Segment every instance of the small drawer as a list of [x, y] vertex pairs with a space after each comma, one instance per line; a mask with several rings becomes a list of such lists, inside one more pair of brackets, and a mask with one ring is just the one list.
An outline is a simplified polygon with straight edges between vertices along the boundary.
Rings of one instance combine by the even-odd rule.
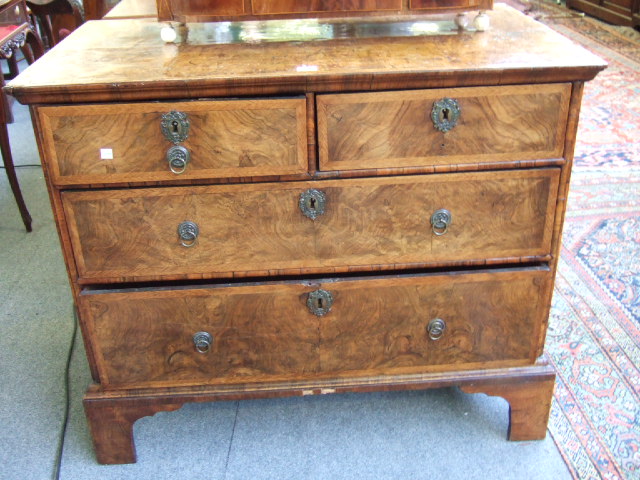
[[[545, 313], [544, 302], [550, 287], [550, 271], [542, 267], [538, 269], [509, 269], [483, 272], [377, 277], [368, 279], [336, 280], [173, 289], [125, 290], [110, 293], [85, 291], [79, 298], [79, 304], [94, 351], [101, 385], [106, 388], [133, 388], [215, 383], [224, 384], [292, 379], [317, 375], [364, 375], [381, 372], [400, 373], [515, 366], [531, 363], [535, 358]], [[322, 311], [314, 310], [320, 296], [325, 300]]]
[[169, 8], [173, 15], [177, 16], [182, 15], [191, 15], [195, 16], [210, 15], [241, 15], [246, 14], [245, 8], [246, 0], [201, 0], [197, 1], [191, 0], [157, 0], [159, 10]]
[[491, 9], [493, 5], [493, 0], [409, 0], [411, 10], [417, 11], [426, 10], [433, 10], [444, 11], [448, 9], [470, 9], [474, 8]]
[[378, 268], [416, 268], [464, 263], [484, 264], [488, 261], [521, 261], [522, 257], [548, 256], [550, 251], [559, 177], [559, 168], [317, 181], [169, 188], [62, 192], [63, 204], [79, 274], [79, 282], [85, 284], [242, 276], [255, 276], [356, 271]]
[[196, 179], [282, 175], [303, 173], [307, 171], [306, 103], [304, 98], [282, 99], [202, 101], [171, 103], [156, 103], [41, 107], [36, 110], [42, 126], [46, 162], [50, 163], [53, 182], [58, 185], [111, 184]]
[[402, 167], [427, 167], [453, 165], [470, 165], [470, 170], [483, 163], [512, 162], [524, 160], [561, 158], [564, 153], [564, 139], [571, 88], [570, 84], [546, 84], [544, 85], [463, 88], [369, 93], [322, 95], [317, 96], [320, 170], [370, 169]]

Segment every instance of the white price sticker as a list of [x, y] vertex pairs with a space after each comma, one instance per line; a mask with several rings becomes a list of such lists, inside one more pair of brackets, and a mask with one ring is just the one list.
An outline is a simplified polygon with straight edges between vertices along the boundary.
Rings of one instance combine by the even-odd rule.
[[103, 148], [101, 149], [100, 150], [100, 158], [103, 160], [113, 160], [113, 150], [109, 148]]

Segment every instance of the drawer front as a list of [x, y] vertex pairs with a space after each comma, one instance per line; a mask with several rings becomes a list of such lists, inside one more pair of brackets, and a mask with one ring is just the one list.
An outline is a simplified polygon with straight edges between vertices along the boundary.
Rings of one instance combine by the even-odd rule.
[[[63, 192], [63, 203], [81, 283], [117, 282], [228, 276], [239, 273], [258, 275], [316, 273], [348, 270], [353, 267], [389, 265], [398, 268], [474, 261], [480, 263], [490, 260], [549, 255], [559, 173], [559, 168], [548, 169], [322, 181], [267, 184], [82, 192]], [[310, 189], [321, 191], [325, 198], [325, 211], [314, 220], [304, 215], [300, 207], [301, 196]], [[451, 223], [446, 229], [432, 226], [431, 217], [441, 208], [450, 211]], [[197, 237], [178, 236], [179, 225], [186, 226], [189, 221], [198, 227]]]
[[[102, 385], [156, 382], [166, 382], [170, 384], [202, 382], [224, 377], [231, 381], [253, 377], [315, 373], [319, 370], [317, 317], [305, 313], [304, 296], [309, 289], [302, 285], [245, 288], [238, 287], [203, 289], [168, 290], [81, 295], [79, 304], [91, 336]], [[199, 346], [205, 353], [197, 352], [193, 336], [201, 331], [211, 335], [212, 341], [208, 353], [204, 345]]]
[[[318, 95], [318, 132], [321, 169], [330, 170], [418, 167], [504, 162], [562, 157], [570, 93], [570, 84], [441, 89], [410, 91], [325, 95]], [[458, 116], [454, 127], [455, 107], [443, 105], [440, 109], [436, 104], [444, 99], [456, 100]], [[432, 116], [435, 107], [438, 126], [448, 131], [438, 130]]]
[[[334, 281], [322, 281], [209, 288], [85, 294], [80, 296], [80, 305], [96, 355], [101, 384], [105, 386], [130, 387], [209, 383], [232, 383], [267, 380], [308, 378], [316, 375], [394, 373], [514, 366], [533, 362], [545, 311], [544, 304], [551, 276], [547, 269], [531, 269]], [[330, 310], [323, 317], [312, 313], [307, 304], [310, 296], [319, 289], [329, 293], [333, 301]], [[206, 331], [211, 337], [210, 348], [202, 343], [197, 351], [193, 336]], [[443, 322], [444, 330], [440, 333], [429, 328], [437, 318]]]
[[322, 286], [332, 294], [334, 300], [331, 312], [322, 319], [320, 358], [321, 369], [327, 372], [384, 370], [403, 367], [455, 367], [470, 368], [485, 367], [495, 362], [531, 363], [535, 360], [538, 337], [545, 313], [545, 295], [550, 287], [550, 275], [547, 268], [537, 270], [519, 270], [493, 273], [435, 275], [410, 279], [366, 281]]
[[[245, 0], [200, 0], [196, 1], [192, 0], [171, 0], [170, 5], [167, 0], [162, 0], [162, 3], [166, 2], [169, 6], [171, 12], [175, 15], [241, 15], [245, 13]], [[159, 4], [161, 2], [157, 0]]]
[[482, 7], [487, 9], [491, 9], [494, 1], [480, 0], [410, 0], [410, 8], [413, 10], [444, 10], [448, 8], [465, 8]]
[[[295, 174], [307, 172], [306, 103], [304, 98], [274, 100], [241, 100], [130, 104], [42, 107], [37, 110], [43, 133], [46, 159], [49, 163], [53, 182], [59, 185], [141, 182], [153, 181]], [[189, 151], [190, 159], [184, 168], [170, 166], [167, 154], [174, 145], [163, 133], [161, 126], [163, 115], [173, 111], [185, 113], [189, 124], [185, 139], [176, 143]], [[175, 129], [172, 119], [167, 119], [170, 130]]]
[[323, 12], [360, 12], [382, 10], [394, 10], [399, 11], [402, 7], [402, 0], [330, 0], [317, 0], [302, 2], [295, 0], [252, 0], [253, 9], [253, 13], [257, 15], [274, 14], [304, 13]]

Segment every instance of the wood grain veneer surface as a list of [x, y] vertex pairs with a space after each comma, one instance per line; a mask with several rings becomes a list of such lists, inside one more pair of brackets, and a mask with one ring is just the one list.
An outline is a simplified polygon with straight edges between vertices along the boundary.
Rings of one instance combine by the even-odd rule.
[[[422, 372], [440, 368], [477, 368], [482, 365], [516, 366], [534, 360], [531, 339], [545, 312], [541, 294], [548, 286], [550, 275], [547, 269], [514, 269], [509, 271], [396, 277], [363, 280], [319, 281], [217, 288], [135, 291], [84, 295], [80, 297], [81, 307], [97, 351], [101, 381], [106, 387], [130, 384], [137, 387], [207, 383], [235, 383], [283, 378], [296, 379], [321, 374], [341, 374], [370, 372], [402, 373], [419, 366]], [[309, 292], [319, 288], [329, 290], [335, 298], [331, 311], [321, 318], [311, 314], [306, 304]], [[192, 337], [198, 331], [208, 331], [213, 337], [211, 352], [204, 354], [195, 351]], [[431, 340], [426, 328], [433, 318], [442, 318], [447, 326], [440, 340]]]
[[[43, 129], [46, 153], [51, 165], [53, 182], [62, 185], [108, 183], [143, 181], [181, 180], [304, 173], [308, 170], [307, 153], [306, 102], [304, 98], [272, 99], [123, 104], [42, 107], [37, 110]], [[172, 111], [186, 113], [190, 125], [188, 138], [179, 144], [189, 150], [191, 159], [181, 176], [171, 172], [165, 155], [173, 143], [164, 137], [160, 127], [162, 115]], [[112, 159], [101, 158], [101, 150], [107, 148], [111, 151]]]
[[[548, 85], [530, 85], [344, 94], [318, 95], [318, 137], [321, 170], [337, 170], [431, 165], [474, 164], [488, 162], [556, 158], [562, 157], [564, 150], [564, 138], [571, 88], [570, 84], [552, 84]], [[446, 133], [435, 129], [431, 116], [433, 104], [444, 98], [454, 99], [459, 106], [460, 116], [456, 125]]]
[[[298, 273], [325, 272], [337, 268], [386, 264], [400, 268], [423, 264], [435, 266], [457, 262], [549, 255], [560, 168], [549, 169], [358, 179], [244, 185], [80, 192], [64, 192], [62, 196], [81, 283], [88, 283], [189, 278], [194, 275], [210, 278], [251, 271], [271, 272], [298, 269]], [[314, 221], [302, 214], [299, 207], [299, 196], [309, 188], [320, 189], [326, 196], [326, 212]], [[453, 219], [448, 232], [440, 237], [431, 233], [430, 216], [440, 208], [449, 209]], [[196, 245], [189, 249], [181, 245], [177, 233], [178, 225], [184, 221], [196, 222], [200, 231]]]

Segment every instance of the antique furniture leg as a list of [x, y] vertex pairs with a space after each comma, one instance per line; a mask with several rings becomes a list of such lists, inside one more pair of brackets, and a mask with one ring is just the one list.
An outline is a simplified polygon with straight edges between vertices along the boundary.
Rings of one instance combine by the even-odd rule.
[[[43, 53], [42, 43], [29, 22], [23, 0], [3, 4], [3, 13], [9, 10], [14, 17], [9, 17], [14, 24], [7, 28], [7, 33], [0, 40], [0, 57], [9, 60], [11, 74], [17, 74], [17, 63], [15, 57], [15, 52], [20, 49], [29, 63], [33, 62], [35, 58], [39, 58]], [[7, 125], [13, 119], [10, 102], [3, 90], [0, 94], [0, 149], [11, 188], [27, 232], [32, 232], [31, 224], [32, 220], [21, 192], [15, 170], [10, 147]], [[4, 76], [0, 75], [0, 88], [5, 87]]]
[[[3, 120], [0, 124], [0, 150], [2, 154], [3, 161], [9, 182], [27, 232], [32, 232], [32, 219], [29, 213], [20, 189], [13, 162], [9, 141], [7, 125]], [[4, 93], [2, 93], [2, 103], [6, 103], [6, 98]], [[2, 81], [2, 85], [0, 87], [4, 85], [4, 81]]]
[[123, 464], [136, 462], [136, 455], [133, 434], [133, 424], [139, 419], [146, 416], [151, 416], [161, 411], [175, 411], [181, 407], [183, 403], [161, 403], [157, 399], [146, 401], [139, 399], [135, 401], [124, 399], [114, 399], [91, 397], [91, 388], [83, 400], [85, 412], [87, 417], [98, 462], [102, 464]]
[[85, 16], [86, 20], [97, 20], [101, 19], [109, 8], [106, 4], [107, 2], [104, 0], [86, 0], [82, 3], [84, 4]]
[[473, 383], [460, 386], [461, 390], [466, 393], [484, 393], [491, 396], [501, 396], [509, 403], [509, 424], [508, 439], [514, 441], [522, 441], [545, 439], [555, 380], [555, 373], [551, 366], [547, 365], [542, 371], [534, 376], [519, 378], [507, 382]]
[[15, 56], [13, 56], [7, 59], [9, 70], [9, 71], [8, 75], [4, 75], [6, 79], [12, 79], [16, 77], [19, 73], [19, 70], [17, 62]]
[[[32, 232], [32, 220], [20, 189], [12, 157], [7, 126], [12, 120], [11, 108], [7, 97], [4, 92], [0, 92], [0, 149], [2, 156], [4, 165], [11, 188], [27, 232]], [[31, 38], [35, 40], [35, 49], [32, 45], [33, 55], [28, 55], [29, 48], [24, 48], [25, 56], [27, 60], [31, 59], [31, 64], [34, 55], [38, 57], [42, 55], [41, 45], [38, 38], [32, 35]], [[5, 86], [4, 77], [0, 78], [0, 89]], [[15, 55], [11, 55], [10, 59], [15, 59]], [[38, 51], [38, 45], [40, 45], [40, 49]]]
[[97, 384], [90, 387], [83, 400], [98, 462], [104, 464], [135, 463], [136, 457], [133, 434], [133, 424], [140, 418], [164, 411], [175, 411], [186, 403], [222, 401], [233, 401], [245, 398], [253, 399], [379, 391], [416, 390], [457, 386], [466, 393], [481, 393], [504, 397], [510, 404], [510, 417], [509, 440], [531, 440], [544, 439], [555, 376], [553, 369], [543, 358], [532, 366], [483, 371], [398, 375], [391, 377], [382, 377], [316, 380], [312, 386], [306, 381], [286, 381], [267, 384], [253, 383], [234, 385], [204, 387], [200, 386], [169, 389], [159, 392], [152, 390], [132, 392], [105, 391]]
[[26, 37], [25, 44], [30, 48], [20, 48], [28, 64], [32, 64], [35, 60], [41, 57], [44, 53], [44, 46], [41, 39], [38, 34], [33, 31], [28, 31]]

